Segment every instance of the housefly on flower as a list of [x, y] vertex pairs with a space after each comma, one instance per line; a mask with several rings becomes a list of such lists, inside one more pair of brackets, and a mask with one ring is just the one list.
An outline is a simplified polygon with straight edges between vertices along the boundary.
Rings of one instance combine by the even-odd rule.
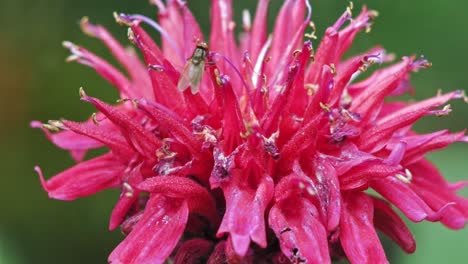
[[186, 90], [190, 85], [192, 94], [198, 93], [200, 84], [204, 70], [206, 59], [208, 52], [208, 45], [203, 42], [197, 44], [192, 56], [185, 65], [182, 73], [178, 83], [178, 90], [182, 92]]

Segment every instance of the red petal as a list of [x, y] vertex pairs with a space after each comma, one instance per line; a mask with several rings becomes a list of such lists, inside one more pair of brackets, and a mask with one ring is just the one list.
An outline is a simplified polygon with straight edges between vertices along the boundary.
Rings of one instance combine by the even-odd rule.
[[131, 263], [154, 264], [163, 263], [169, 257], [182, 235], [188, 218], [189, 211], [186, 200], [174, 198], [169, 198], [159, 195], [155, 195], [150, 198], [147, 204], [143, 215], [131, 232], [113, 251], [109, 257], [109, 262], [113, 264], [124, 264]]
[[94, 69], [99, 75], [110, 83], [117, 88], [120, 92], [122, 98], [132, 98], [137, 97], [131, 83], [125, 75], [105, 60], [84, 48], [76, 46], [73, 44], [65, 41], [65, 46], [70, 49], [73, 54], [70, 60], [75, 60], [80, 63], [88, 66]]
[[125, 172], [126, 178], [128, 174], [128, 179], [123, 179], [124, 181], [121, 195], [111, 214], [109, 226], [109, 230], [113, 230], [119, 226], [125, 218], [129, 210], [134, 203], [139, 197], [140, 191], [136, 189], [136, 185], [140, 183], [143, 179], [143, 175], [141, 173], [141, 164], [133, 168], [128, 167]]
[[311, 263], [331, 263], [326, 230], [322, 223], [318, 219], [318, 212], [314, 205], [305, 199], [294, 197], [290, 197], [275, 203], [271, 209], [269, 215], [269, 224], [278, 238], [280, 242], [281, 251], [290, 259], [292, 263], [300, 263], [304, 262]]
[[202, 263], [206, 261], [211, 252], [213, 248], [213, 243], [207, 240], [201, 239], [193, 239], [186, 241], [180, 246], [174, 259], [174, 264]]
[[214, 249], [207, 262], [207, 264], [214, 264], [225, 263], [229, 263], [225, 251], [226, 253], [226, 242], [224, 241], [222, 241], [218, 243]]
[[63, 124], [72, 131], [78, 134], [91, 138], [100, 142], [110, 148], [115, 155], [123, 157], [123, 158], [129, 160], [132, 155], [134, 155], [134, 151], [128, 146], [124, 138], [118, 133], [118, 129], [111, 123], [107, 122], [100, 123], [97, 125], [91, 122], [79, 123], [65, 120], [61, 120]]
[[379, 178], [383, 178], [387, 176], [395, 175], [397, 172], [401, 171], [401, 166], [387, 165], [384, 160], [370, 160], [358, 165], [343, 175], [340, 175], [340, 185], [342, 190], [358, 189], [363, 188], [367, 188], [367, 186], [371, 180]]
[[359, 143], [358, 142], [360, 149], [371, 152], [371, 153], [381, 149], [397, 130], [413, 124], [420, 118], [430, 113], [431, 110], [444, 104], [451, 99], [458, 98], [462, 95], [457, 91], [455, 92], [449, 93], [442, 96], [439, 96], [407, 106], [384, 117], [379, 120], [369, 129], [364, 131], [360, 138]]
[[214, 226], [219, 222], [214, 201], [209, 192], [203, 187], [194, 181], [188, 178], [172, 176], [157, 176], [149, 178], [137, 186], [139, 189], [146, 192], [163, 194], [169, 197], [175, 197], [184, 199], [187, 203], [189, 210], [197, 213], [203, 216]]
[[[236, 68], [240, 68], [241, 54], [238, 50], [234, 35], [235, 24], [233, 23], [232, 14], [232, 0], [211, 0], [211, 20], [210, 49], [222, 54], [231, 60]], [[242, 83], [238, 76], [232, 67], [230, 67], [223, 61], [216, 64], [220, 68], [221, 72], [224, 72], [231, 77], [232, 86], [235, 90], [236, 94], [240, 94], [242, 90]]]
[[282, 88], [282, 92], [277, 95], [267, 111], [264, 115], [261, 121], [261, 126], [267, 137], [268, 137], [272, 134], [279, 129], [280, 119], [286, 106], [294, 101], [293, 95], [294, 81], [300, 69], [299, 68], [297, 60], [296, 62], [293, 62], [287, 73], [288, 75], [284, 88]]
[[327, 230], [330, 232], [335, 230], [338, 226], [340, 221], [341, 206], [341, 200], [340, 185], [336, 171], [332, 165], [328, 161], [324, 159], [318, 159], [315, 166], [315, 175], [318, 181], [317, 188], [317, 193], [320, 200], [320, 204], [322, 208], [326, 213], [327, 219]]
[[442, 208], [435, 212], [425, 203], [426, 202], [412, 190], [409, 185], [392, 176], [376, 180], [371, 183], [371, 187], [394, 205], [404, 213], [411, 221], [418, 222], [423, 220], [434, 221], [440, 220], [442, 212], [447, 209], [447, 206]]
[[277, 95], [275, 99], [272, 103], [267, 113], [263, 116], [262, 125], [267, 135], [279, 130], [279, 146], [282, 146], [283, 142], [289, 139], [297, 129], [291, 128], [296, 121], [293, 120], [293, 116], [302, 116], [308, 101], [308, 96], [304, 85], [305, 71], [307, 63], [309, 62], [312, 51], [312, 46], [311, 42], [305, 42], [302, 48], [301, 52], [297, 53], [294, 61], [290, 67], [285, 87], [283, 91]]
[[319, 47], [315, 55], [316, 61], [310, 65], [306, 73], [307, 78], [307, 82], [313, 84], [320, 84], [320, 78], [324, 65], [328, 65], [335, 64], [336, 66], [337, 54], [337, 50], [336, 48], [338, 41], [339, 36], [337, 31], [333, 28], [329, 27], [325, 32], [323, 39], [320, 43]]
[[383, 249], [373, 225], [373, 221], [374, 209], [372, 201], [365, 193], [348, 193], [344, 198], [344, 208], [340, 225], [340, 242], [347, 257], [351, 263], [389, 263], [386, 257]]
[[180, 118], [174, 113], [162, 106], [156, 103], [152, 103], [145, 100], [140, 100], [138, 106], [138, 107], [146, 112], [154, 119], [163, 127], [169, 131], [174, 137], [177, 140], [182, 144], [186, 146], [193, 155], [197, 155], [201, 150], [201, 143], [196, 139], [192, 133]]
[[371, 120], [376, 117], [383, 102], [385, 97], [394, 90], [412, 69], [411, 65], [412, 59], [405, 57], [403, 61], [388, 68], [382, 71], [382, 77], [377, 80], [370, 85], [356, 97], [353, 100], [349, 111], [358, 113], [362, 116], [363, 120]]
[[[225, 233], [229, 233], [233, 248], [238, 256], [245, 256], [249, 247], [250, 239], [262, 247], [267, 247], [265, 224], [264, 216], [266, 208], [273, 195], [273, 181], [268, 175], [253, 175], [255, 172], [247, 170], [237, 170], [232, 172], [232, 177], [229, 182], [224, 183], [221, 187], [223, 190], [226, 203], [226, 211], [216, 236], [220, 237]], [[254, 184], [251, 178], [257, 178], [260, 177], [260, 181]]]
[[368, 9], [364, 6], [360, 14], [356, 18], [352, 19], [350, 24], [338, 33], [340, 34], [337, 54], [340, 59], [351, 45], [357, 33], [366, 27], [370, 26], [372, 18], [376, 15], [374, 11]]
[[408, 147], [406, 154], [402, 162], [406, 166], [416, 162], [424, 157], [427, 153], [444, 148], [449, 145], [455, 142], [461, 141], [465, 141], [466, 139], [465, 135], [465, 131], [454, 133], [448, 133], [448, 131], [443, 131], [446, 132], [436, 137], [432, 137], [427, 141], [421, 144], [413, 145], [413, 147]]
[[94, 194], [105, 189], [116, 187], [120, 182], [120, 178], [125, 168], [121, 163], [116, 160], [112, 154], [106, 154], [96, 158], [80, 163], [56, 175], [47, 181], [45, 180], [39, 167], [35, 168], [40, 177], [43, 188], [47, 191], [50, 198], [61, 200], [73, 200], [82, 197]]
[[448, 208], [443, 212], [441, 222], [448, 227], [454, 229], [459, 229], [463, 228], [468, 220], [468, 199], [457, 195], [456, 193], [446, 181], [434, 165], [427, 160], [424, 159], [408, 167], [413, 176], [411, 187], [433, 210], [437, 210], [446, 206], [447, 204], [454, 203], [453, 205]]
[[148, 158], [153, 158], [155, 155], [155, 151], [160, 148], [162, 144], [158, 138], [150, 131], [145, 129], [139, 122], [132, 117], [122, 111], [122, 110], [104, 103], [98, 99], [90, 97], [83, 95], [81, 99], [91, 103], [100, 111], [107, 117], [119, 128], [129, 144], [137, 151], [143, 155]]
[[409, 253], [413, 253], [416, 249], [416, 243], [413, 236], [411, 232], [403, 221], [398, 215], [392, 208], [390, 204], [378, 198], [372, 197], [372, 199], [374, 206], [374, 223], [375, 227], [381, 231], [389, 237], [401, 247], [405, 252]]
[[[228, 78], [216, 76], [215, 71], [218, 67], [211, 67], [210, 70], [211, 79], [215, 88], [215, 99], [218, 106], [218, 111], [222, 112], [217, 114], [221, 116], [223, 124], [222, 134], [223, 140], [223, 151], [226, 153], [230, 153], [243, 142], [241, 135], [246, 133], [244, 122], [244, 118], [241, 111], [238, 98], [234, 92], [232, 83]], [[217, 83], [219, 78], [222, 83]]]
[[[271, 57], [271, 61], [266, 66], [267, 76], [274, 76], [276, 79], [278, 70], [282, 71], [285, 67], [285, 65], [290, 60], [286, 59], [292, 54], [293, 50], [298, 48], [303, 38], [303, 34], [305, 27], [309, 22], [309, 18], [304, 21], [304, 15], [306, 11], [305, 0], [288, 0], [284, 2], [279, 13], [278, 13], [273, 31], [273, 39], [269, 55]], [[301, 38], [297, 38], [300, 34]]]
[[280, 159], [278, 162], [278, 168], [282, 174], [287, 174], [291, 170], [293, 162], [296, 159], [302, 154], [302, 151], [308, 148], [311, 148], [311, 145], [315, 142], [317, 135], [317, 126], [319, 123], [319, 118], [315, 118], [305, 125], [294, 134], [289, 141], [285, 144], [281, 150], [280, 155]]
[[138, 24], [134, 23], [131, 28], [134, 34], [135, 42], [138, 47], [141, 51], [147, 65], [153, 65], [162, 66], [161, 70], [148, 69], [149, 75], [151, 79], [155, 101], [160, 103], [169, 108], [179, 113], [181, 112], [185, 105], [183, 95], [177, 90], [177, 82], [179, 75], [170, 63], [170, 62], [163, 58], [164, 56], [158, 47], [151, 38]]

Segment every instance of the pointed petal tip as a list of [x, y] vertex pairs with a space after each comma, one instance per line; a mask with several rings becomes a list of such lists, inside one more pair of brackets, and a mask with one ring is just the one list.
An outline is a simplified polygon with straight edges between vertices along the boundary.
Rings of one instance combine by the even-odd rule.
[[91, 24], [89, 21], [89, 19], [87, 16], [83, 16], [85, 17], [82, 17], [79, 23], [80, 25], [80, 27], [83, 33], [91, 37], [97, 37], [99, 34], [99, 26]]
[[443, 217], [443, 215], [448, 208], [456, 204], [455, 202], [450, 202], [446, 204], [432, 214], [427, 216], [425, 219], [432, 222], [440, 221]]
[[237, 255], [243, 257], [246, 255], [250, 247], [250, 236], [248, 235], [235, 235], [232, 233], [231, 232], [230, 238], [232, 245], [233, 248], [236, 254]]
[[115, 223], [117, 222], [112, 221], [110, 222], [109, 223], [108, 230], [111, 231], [115, 230], [118, 226], [119, 228], [119, 224]]
[[[468, 187], [468, 181], [460, 181], [458, 182], [457, 182], [449, 184], [450, 189], [455, 192], [459, 191], [467, 187]], [[464, 137], [463, 141], [466, 142], [468, 142], [468, 137]]]
[[44, 190], [48, 193], [49, 193], [49, 189], [48, 188], [47, 183], [43, 175], [41, 168], [39, 166], [35, 166], [34, 169], [37, 174], [38, 174], [40, 181], [41, 184]]
[[30, 122], [30, 127], [33, 128], [42, 128], [42, 123], [40, 121], [34, 120]]

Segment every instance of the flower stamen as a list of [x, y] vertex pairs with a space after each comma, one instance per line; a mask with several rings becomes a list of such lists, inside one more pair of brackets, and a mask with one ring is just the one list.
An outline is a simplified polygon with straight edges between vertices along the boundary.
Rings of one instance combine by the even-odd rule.
[[410, 170], [409, 169], [405, 169], [405, 173], [404, 174], [398, 173], [394, 176], [398, 179], [403, 182], [407, 184], [410, 184], [413, 177], [413, 176]]
[[250, 31], [251, 29], [251, 15], [249, 11], [250, 10], [244, 9], [242, 13], [242, 17], [243, 25], [245, 31]]
[[125, 182], [123, 182], [122, 186], [125, 191], [124, 194], [127, 197], [132, 197], [134, 192], [134, 191], [132, 187], [129, 183]]

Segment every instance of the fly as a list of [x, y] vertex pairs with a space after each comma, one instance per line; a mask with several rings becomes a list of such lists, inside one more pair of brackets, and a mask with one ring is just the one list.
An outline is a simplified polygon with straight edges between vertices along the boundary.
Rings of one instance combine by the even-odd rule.
[[206, 59], [208, 52], [208, 46], [205, 42], [200, 42], [196, 47], [191, 58], [187, 62], [184, 67], [183, 71], [178, 83], [178, 90], [182, 92], [186, 90], [190, 85], [192, 94], [198, 94], [199, 88], [204, 70]]

